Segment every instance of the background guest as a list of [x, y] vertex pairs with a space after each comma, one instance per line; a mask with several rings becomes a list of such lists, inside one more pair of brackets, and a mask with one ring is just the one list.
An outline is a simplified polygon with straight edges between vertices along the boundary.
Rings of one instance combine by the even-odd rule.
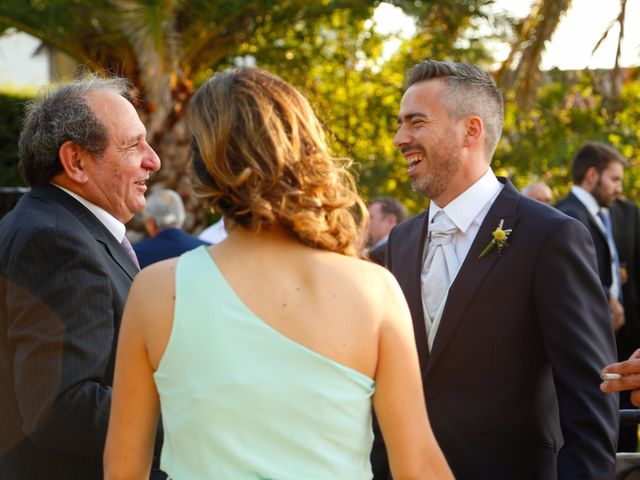
[[224, 218], [220, 218], [220, 219], [208, 227], [203, 230], [197, 237], [201, 240], [207, 242], [210, 244], [216, 244], [222, 242], [227, 236], [227, 232], [225, 226]]
[[610, 214], [608, 209], [622, 192], [622, 181], [627, 161], [622, 155], [610, 146], [600, 142], [587, 142], [576, 153], [572, 166], [573, 185], [568, 196], [560, 201], [554, 206], [564, 213], [577, 219], [586, 226], [590, 233], [595, 247], [595, 252], [601, 284], [609, 300], [612, 323], [615, 331], [620, 329], [626, 320], [622, 303], [620, 265], [616, 246], [614, 241]]
[[368, 238], [368, 246], [367, 255], [369, 259], [380, 265], [385, 266], [385, 255], [387, 242], [389, 233], [394, 226], [406, 220], [407, 216], [407, 211], [400, 201], [392, 197], [386, 196], [381, 196], [373, 199], [370, 203], [369, 210], [370, 220]]
[[526, 185], [521, 191], [522, 195], [539, 201], [550, 206], [553, 198], [553, 195], [550, 187], [543, 182], [536, 182]]
[[182, 228], [185, 218], [185, 209], [182, 200], [177, 192], [166, 189], [154, 190], [147, 200], [147, 204], [143, 212], [145, 229], [150, 237], [133, 245], [134, 250], [137, 256], [141, 268], [168, 258], [176, 257], [187, 251], [202, 245], [210, 244], [186, 233]]

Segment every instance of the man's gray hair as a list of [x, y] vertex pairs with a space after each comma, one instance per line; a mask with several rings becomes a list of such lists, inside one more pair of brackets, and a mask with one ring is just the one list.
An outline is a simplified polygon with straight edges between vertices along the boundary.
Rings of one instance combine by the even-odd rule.
[[460, 63], [446, 62], [429, 59], [416, 65], [409, 71], [405, 84], [406, 89], [416, 83], [432, 79], [442, 79], [446, 87], [441, 99], [451, 119], [458, 120], [471, 115], [475, 115], [481, 118], [485, 129], [485, 142], [486, 152], [489, 160], [492, 158], [501, 136], [504, 120], [504, 99], [494, 80], [489, 73], [474, 65]]
[[165, 189], [160, 189], [152, 192], [146, 201], [146, 206], [144, 212], [144, 216], [154, 218], [158, 228], [164, 228], [168, 227], [181, 228], [185, 219], [185, 210], [183, 202], [179, 194], [173, 190]]
[[24, 122], [18, 145], [19, 155], [19, 168], [26, 183], [32, 187], [48, 183], [52, 178], [63, 170], [59, 157], [59, 150], [64, 142], [71, 141], [98, 158], [104, 153], [109, 141], [107, 129], [96, 117], [88, 104], [87, 97], [90, 93], [98, 91], [110, 91], [128, 99], [131, 85], [129, 81], [123, 78], [100, 78], [94, 74], [46, 92], [39, 98], [28, 103]]

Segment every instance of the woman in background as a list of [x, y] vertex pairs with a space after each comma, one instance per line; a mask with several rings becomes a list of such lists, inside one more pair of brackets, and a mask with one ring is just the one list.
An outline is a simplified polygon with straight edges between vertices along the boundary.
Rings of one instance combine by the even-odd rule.
[[112, 408], [105, 454], [106, 479], [147, 479], [157, 419], [161, 409], [165, 435], [161, 467], [172, 479], [371, 479], [369, 456], [372, 444], [371, 417], [372, 400], [385, 439], [394, 478], [453, 478], [430, 429], [423, 397], [410, 313], [395, 278], [380, 266], [356, 259], [368, 216], [345, 163], [330, 157], [320, 124], [306, 99], [288, 83], [261, 69], [241, 68], [214, 75], [198, 90], [191, 102], [188, 121], [194, 137], [193, 151], [196, 191], [204, 204], [223, 214], [229, 235], [222, 243], [150, 266], [136, 277], [126, 307], [119, 340]]

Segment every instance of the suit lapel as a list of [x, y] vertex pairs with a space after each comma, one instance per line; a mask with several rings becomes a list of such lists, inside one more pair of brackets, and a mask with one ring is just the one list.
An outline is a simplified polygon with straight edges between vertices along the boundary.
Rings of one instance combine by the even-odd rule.
[[596, 222], [596, 221], [585, 205], [571, 192], [570, 192], [567, 198], [571, 200], [576, 206], [578, 208], [582, 210], [584, 218], [586, 218], [589, 223], [591, 229], [599, 234], [602, 240], [608, 245], [608, 240], [606, 234], [607, 233], [603, 230], [603, 226]]
[[81, 222], [94, 237], [98, 242], [102, 244], [110, 256], [114, 261], [126, 274], [131, 280], [137, 274], [138, 270], [122, 247], [108, 229], [82, 204], [62, 190], [52, 185], [46, 185], [41, 187], [37, 187], [32, 190], [34, 197], [43, 196], [52, 199], [65, 208]]
[[401, 286], [410, 310], [414, 328], [414, 333], [420, 364], [422, 372], [426, 368], [429, 355], [422, 302], [421, 285], [422, 259], [423, 251], [427, 235], [428, 221], [428, 209], [402, 224], [401, 229], [408, 228], [407, 232], [402, 231], [401, 240], [397, 242], [394, 230], [389, 237], [389, 249], [395, 251], [391, 257], [393, 264], [389, 265]]
[[[503, 229], [514, 229], [518, 219], [516, 211], [520, 195], [508, 180], [499, 177], [500, 181], [505, 184], [486, 216], [456, 277], [450, 288], [446, 303], [433, 345], [426, 374], [433, 366], [444, 350], [452, 335], [467, 309], [477, 289], [488, 274], [499, 257], [498, 253], [495, 248], [482, 258], [478, 256], [492, 239], [492, 233], [503, 219], [504, 221]], [[509, 239], [510, 243], [517, 240], [517, 233], [515, 229]]]

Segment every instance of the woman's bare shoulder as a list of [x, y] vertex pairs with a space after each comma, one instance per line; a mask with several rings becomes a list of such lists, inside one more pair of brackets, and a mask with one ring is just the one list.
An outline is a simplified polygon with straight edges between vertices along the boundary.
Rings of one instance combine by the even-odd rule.
[[145, 311], [149, 312], [148, 318], [156, 314], [162, 314], [173, 311], [169, 309], [174, 302], [175, 294], [175, 274], [178, 262], [178, 258], [171, 258], [148, 266], [138, 273], [134, 279], [129, 296], [129, 302], [137, 306], [141, 306]]
[[376, 298], [393, 296], [397, 295], [399, 291], [399, 287], [395, 278], [387, 269], [373, 262], [353, 257], [349, 257], [338, 255], [335, 261], [336, 276], [340, 276], [356, 285], [363, 295]]

